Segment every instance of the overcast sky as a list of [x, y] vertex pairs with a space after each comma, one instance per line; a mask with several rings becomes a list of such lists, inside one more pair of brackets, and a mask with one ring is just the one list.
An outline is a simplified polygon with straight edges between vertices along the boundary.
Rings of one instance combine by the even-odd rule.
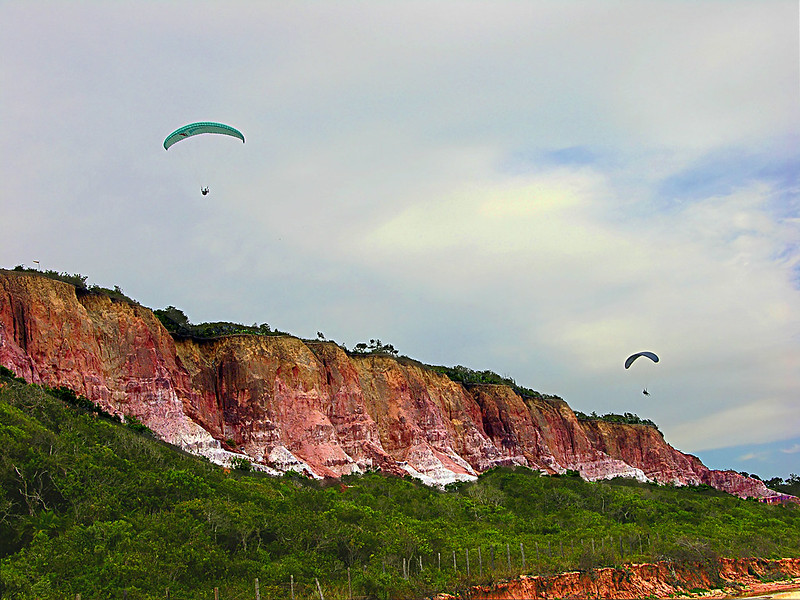
[[[699, 456], [709, 466], [783, 477], [800, 472], [800, 21], [797, 0], [635, 1], [215, 2], [89, 2], [0, 1], [0, 267], [24, 265], [86, 275], [90, 284], [120, 288], [150, 308], [180, 307], [194, 323], [222, 320], [261, 323], [304, 337], [324, 335], [349, 347], [376, 338], [423, 362], [492, 370], [532, 389], [561, 396], [577, 411], [635, 413], [655, 421], [673, 446]], [[208, 134], [162, 149], [164, 137], [186, 123], [207, 120], [227, 123], [243, 131], [247, 142]], [[644, 359], [625, 372], [625, 356], [642, 349], [660, 354], [658, 366]]]

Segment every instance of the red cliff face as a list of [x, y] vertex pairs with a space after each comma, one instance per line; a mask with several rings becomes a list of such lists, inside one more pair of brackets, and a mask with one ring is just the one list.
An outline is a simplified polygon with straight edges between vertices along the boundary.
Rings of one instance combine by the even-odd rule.
[[641, 470], [648, 479], [662, 483], [671, 483], [679, 485], [696, 485], [705, 484], [735, 495], [759, 498], [775, 495], [759, 480], [744, 476], [734, 471], [721, 471], [708, 469], [697, 457], [679, 452], [664, 441], [661, 433], [651, 427], [643, 425], [628, 425], [598, 421], [587, 421], [581, 423], [594, 448]]
[[224, 464], [237, 455], [247, 457], [268, 472], [303, 471], [321, 478], [378, 469], [398, 474], [408, 473], [436, 485], [469, 478], [497, 465], [521, 465], [551, 473], [575, 470], [589, 480], [621, 476], [682, 484], [706, 483], [737, 495], [770, 496], [761, 482], [734, 473], [708, 470], [697, 458], [676, 451], [651, 427], [580, 421], [563, 400], [522, 398], [508, 387], [495, 385], [463, 386], [414, 361], [374, 355], [351, 356], [332, 342], [305, 341], [289, 336], [232, 336], [208, 341], [174, 340], [149, 309], [76, 290], [73, 286], [36, 275], [0, 270], [0, 363], [31, 382], [71, 388], [111, 412], [136, 416], [165, 440]]

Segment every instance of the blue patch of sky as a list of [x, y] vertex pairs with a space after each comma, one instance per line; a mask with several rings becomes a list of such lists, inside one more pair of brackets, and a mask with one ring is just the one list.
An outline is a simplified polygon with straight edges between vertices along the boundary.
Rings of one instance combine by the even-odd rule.
[[572, 146], [555, 149], [523, 149], [512, 152], [502, 161], [499, 169], [503, 172], [517, 175], [539, 171], [543, 169], [551, 169], [559, 166], [578, 167], [594, 165], [600, 161], [601, 155], [597, 151], [585, 146]]
[[800, 216], [800, 153], [770, 152], [755, 153], [744, 150], [731, 149], [707, 154], [689, 167], [662, 180], [656, 188], [655, 197], [665, 210], [698, 199], [728, 195], [755, 182], [765, 182], [772, 186], [774, 193], [769, 203], [769, 209], [778, 218], [790, 218]]

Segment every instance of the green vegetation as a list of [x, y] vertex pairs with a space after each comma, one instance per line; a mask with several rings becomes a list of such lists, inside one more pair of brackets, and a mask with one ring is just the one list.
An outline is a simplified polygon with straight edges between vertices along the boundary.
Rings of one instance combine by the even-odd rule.
[[[791, 473], [787, 479], [783, 479], [779, 477], [775, 477], [764, 481], [768, 488], [772, 489], [779, 492], [800, 497], [800, 478], [797, 474]], [[749, 476], [759, 479], [761, 478], [754, 474], [749, 474]]]
[[46, 278], [64, 282], [72, 285], [81, 290], [88, 291], [87, 280], [87, 276], [76, 274], [69, 274], [65, 272], [60, 273], [52, 270], [47, 270], [43, 271], [33, 268], [29, 268], [22, 265], [18, 265], [12, 270], [16, 272], [22, 272], [36, 274]]
[[371, 354], [387, 354], [393, 356], [398, 356], [398, 352], [392, 344], [383, 344], [380, 339], [370, 339], [369, 345], [364, 342], [356, 344], [352, 352], [354, 354], [360, 355]]
[[456, 367], [436, 366], [429, 367], [434, 370], [447, 376], [453, 381], [466, 385], [485, 384], [504, 385], [510, 387], [518, 394], [523, 397], [542, 399], [559, 399], [558, 396], [543, 394], [537, 391], [518, 385], [512, 378], [501, 376], [489, 370], [477, 371], [461, 365], [454, 366]]
[[222, 599], [254, 598], [254, 579], [258, 578], [263, 599], [288, 599], [292, 579], [297, 600], [317, 598], [315, 577], [329, 599], [356, 597], [383, 598], [417, 598], [440, 591], [456, 592], [476, 583], [527, 573], [545, 573], [646, 560], [712, 560], [717, 556], [791, 557], [800, 555], [800, 509], [741, 500], [709, 488], [679, 488], [642, 484], [632, 480], [589, 483], [576, 476], [546, 477], [527, 469], [495, 469], [474, 482], [451, 485], [443, 492], [409, 480], [374, 473], [319, 483], [295, 474], [271, 479], [242, 462], [229, 472], [154, 439], [130, 417], [122, 423], [70, 392], [27, 385], [6, 369], [0, 373], [0, 590], [0, 597], [25, 599], [98, 598], [166, 598], [211, 598], [216, 586]]
[[615, 423], [630, 424], [639, 424], [648, 426], [658, 430], [658, 426], [652, 420], [640, 418], [638, 415], [627, 412], [623, 414], [609, 413], [599, 416], [594, 411], [588, 415], [579, 411], [574, 411], [574, 413], [578, 419], [583, 421], [598, 420]]
[[273, 330], [267, 323], [255, 324], [250, 326], [229, 322], [208, 322], [195, 325], [190, 323], [188, 317], [179, 309], [173, 306], [162, 309], [157, 309], [153, 311], [155, 315], [166, 329], [175, 336], [197, 339], [209, 339], [232, 335], [244, 334], [255, 335], [289, 335], [284, 332]]

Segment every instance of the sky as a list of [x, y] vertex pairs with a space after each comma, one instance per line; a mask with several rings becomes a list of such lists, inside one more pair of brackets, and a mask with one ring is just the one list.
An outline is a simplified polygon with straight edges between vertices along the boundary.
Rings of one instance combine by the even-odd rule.
[[[350, 347], [375, 338], [424, 363], [493, 370], [525, 387], [560, 396], [583, 413], [631, 412], [656, 422], [670, 444], [713, 467], [781, 478], [800, 471], [800, 13], [797, 0], [509, 1], [242, 1], [218, 2], [4, 0], [0, 2], [0, 268], [21, 265], [87, 276], [89, 284], [119, 288], [148, 308], [179, 307], [193, 323], [220, 320], [268, 325], [306, 338], [322, 335]], [[187, 139], [165, 151], [161, 143], [172, 130], [195, 121], [220, 121], [242, 130], [247, 142], [213, 134]], [[638, 360], [627, 372], [622, 365], [629, 353], [654, 350], [661, 362]]]

